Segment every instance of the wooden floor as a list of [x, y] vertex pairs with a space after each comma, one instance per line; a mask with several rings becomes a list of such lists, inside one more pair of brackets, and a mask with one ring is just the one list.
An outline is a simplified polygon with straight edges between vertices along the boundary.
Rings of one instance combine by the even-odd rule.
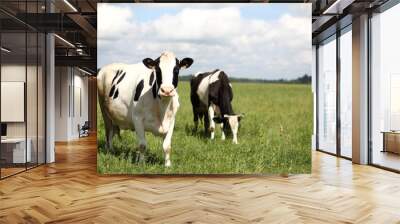
[[5, 177], [10, 176], [17, 173], [25, 171], [26, 169], [25, 167], [21, 168], [17, 168], [11, 167], [12, 168], [6, 167], [8, 168], [1, 168], [1, 177]]
[[383, 152], [376, 150], [373, 155], [373, 160], [374, 164], [380, 165], [382, 166], [391, 168], [396, 170], [400, 170], [400, 155], [398, 154], [393, 153], [389, 152]]
[[284, 177], [269, 176], [249, 177], [136, 177], [101, 177], [96, 175], [96, 140], [92, 137], [79, 142], [57, 145], [57, 163], [37, 168], [0, 181], [0, 223], [176, 223], [348, 223], [400, 223], [400, 175], [368, 166], [351, 165], [351, 162], [318, 152], [313, 152], [313, 174]]

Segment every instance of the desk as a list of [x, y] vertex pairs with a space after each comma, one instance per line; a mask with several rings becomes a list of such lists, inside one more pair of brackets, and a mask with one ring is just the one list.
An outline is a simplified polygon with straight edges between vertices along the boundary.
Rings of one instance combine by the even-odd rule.
[[382, 132], [383, 134], [383, 151], [381, 152], [390, 152], [398, 154], [400, 154], [400, 131], [385, 131], [387, 132]]
[[31, 162], [31, 145], [32, 143], [30, 138], [28, 138], [26, 142], [28, 143], [26, 149], [27, 149], [25, 153], [25, 138], [8, 138], [4, 139], [1, 139], [1, 151], [2, 149], [1, 155], [1, 159], [5, 160], [6, 163], [12, 163], [16, 164], [21, 163]]

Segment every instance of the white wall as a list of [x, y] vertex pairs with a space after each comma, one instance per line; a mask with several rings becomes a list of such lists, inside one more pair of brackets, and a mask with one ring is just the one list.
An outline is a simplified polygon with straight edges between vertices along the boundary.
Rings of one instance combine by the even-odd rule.
[[[12, 64], [3, 64], [1, 67], [1, 81], [12, 81], [25, 82], [26, 68], [24, 63], [24, 65]], [[8, 137], [25, 137], [25, 122], [11, 122], [7, 123], [7, 133]], [[28, 70], [32, 69], [33, 68], [28, 66]], [[5, 110], [8, 108], [1, 108], [1, 110]]]
[[69, 106], [68, 103], [69, 98], [68, 93], [69, 83], [70, 83], [68, 73], [69, 69], [66, 67], [56, 67], [55, 70], [55, 141], [68, 141], [68, 116], [69, 118], [68, 109]]
[[[28, 146], [31, 148], [32, 162], [36, 162], [37, 158], [39, 163], [44, 163], [45, 155], [45, 129], [44, 102], [45, 98], [44, 81], [44, 74], [41, 66], [20, 64], [16, 63], [12, 64], [2, 64], [1, 69], [2, 82], [24, 82], [26, 86], [26, 101], [22, 103], [22, 108], [2, 107], [1, 109], [3, 113], [13, 113], [12, 109], [21, 111], [18, 112], [22, 114], [23, 118], [21, 122], [5, 122], [7, 125], [7, 137], [12, 138], [24, 138], [26, 135], [32, 145]], [[19, 90], [19, 94], [25, 94], [23, 89]], [[26, 121], [24, 116], [26, 111]], [[8, 96], [2, 95], [2, 98]]]
[[[72, 109], [71, 130], [70, 135], [74, 138], [78, 138], [79, 136], [78, 128], [78, 124], [83, 125], [85, 121], [88, 121], [88, 78], [81, 75], [83, 74], [79, 72], [79, 71], [75, 69], [74, 72], [74, 80], [73, 84], [74, 88], [73, 87], [74, 91], [75, 92], [71, 93], [75, 95], [70, 97], [72, 98], [74, 102], [71, 101], [71, 105], [75, 105]], [[78, 102], [80, 99], [80, 103]], [[78, 71], [78, 76], [77, 74]]]
[[[78, 125], [83, 125], [88, 119], [88, 78], [81, 72], [77, 69], [72, 67], [56, 67], [56, 75], [55, 112], [56, 126], [55, 141], [70, 141], [79, 138]], [[79, 105], [81, 106], [81, 112], [80, 114]]]
[[[36, 73], [36, 66], [28, 66], [16, 64], [3, 64], [1, 67], [1, 82], [22, 82], [26, 83], [25, 77], [27, 72], [29, 74]], [[25, 130], [26, 122], [7, 122], [7, 133], [8, 137], [25, 137]], [[36, 130], [36, 123], [37, 115], [29, 112], [32, 112], [29, 110], [27, 110], [28, 114], [27, 115], [28, 122], [34, 121], [35, 125], [31, 124], [27, 126], [30, 131], [32, 129]], [[36, 100], [36, 88], [34, 89], [27, 88], [27, 100], [28, 106], [30, 102]], [[30, 85], [36, 85], [36, 81], [32, 84], [33, 80], [28, 80]], [[1, 110], [7, 110], [7, 108], [1, 108]], [[30, 132], [28, 132], [28, 137], [32, 137], [29, 136]], [[36, 104], [33, 106], [36, 108]], [[36, 131], [35, 134], [36, 136]]]

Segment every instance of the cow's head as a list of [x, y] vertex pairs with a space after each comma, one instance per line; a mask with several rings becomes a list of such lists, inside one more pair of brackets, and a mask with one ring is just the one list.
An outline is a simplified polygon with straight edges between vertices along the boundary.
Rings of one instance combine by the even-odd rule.
[[213, 120], [217, 123], [224, 123], [224, 130], [227, 131], [231, 131], [233, 138], [233, 142], [234, 144], [238, 144], [237, 136], [241, 119], [244, 117], [244, 114], [234, 115], [229, 115], [225, 114], [222, 118], [220, 117], [214, 117]]
[[152, 58], [147, 58], [143, 60], [143, 64], [148, 68], [154, 70], [156, 74], [156, 80], [158, 88], [158, 95], [162, 97], [171, 97], [175, 95], [178, 84], [178, 77], [180, 69], [184, 69], [190, 67], [193, 62], [193, 58], [185, 58], [179, 61], [175, 56], [175, 54], [171, 52], [163, 52], [160, 57], [155, 60], [151, 59]]

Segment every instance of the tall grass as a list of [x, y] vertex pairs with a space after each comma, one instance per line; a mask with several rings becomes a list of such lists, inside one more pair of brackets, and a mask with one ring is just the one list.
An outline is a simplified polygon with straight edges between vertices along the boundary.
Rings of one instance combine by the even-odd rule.
[[164, 156], [162, 148], [162, 139], [147, 132], [146, 136], [148, 143], [148, 152], [145, 163], [135, 163], [137, 143], [135, 134], [130, 131], [123, 131], [121, 140], [115, 136], [114, 141], [115, 153], [108, 153], [105, 149], [105, 142], [104, 125], [100, 110], [98, 108], [98, 172], [102, 174], [252, 174], [309, 173], [311, 169], [312, 102], [311, 86], [299, 84], [267, 84], [245, 83], [233, 83], [234, 98], [233, 107], [236, 113], [245, 113], [238, 135], [239, 145], [233, 145], [231, 137], [222, 142], [219, 125], [217, 125], [216, 140], [211, 140], [204, 137], [202, 125], [197, 132], [193, 131], [193, 118], [190, 100], [190, 89], [189, 82], [180, 82], [178, 90], [180, 97], [181, 106], [176, 117], [176, 122], [172, 142], [172, 151], [171, 155], [172, 167], [164, 168]]

